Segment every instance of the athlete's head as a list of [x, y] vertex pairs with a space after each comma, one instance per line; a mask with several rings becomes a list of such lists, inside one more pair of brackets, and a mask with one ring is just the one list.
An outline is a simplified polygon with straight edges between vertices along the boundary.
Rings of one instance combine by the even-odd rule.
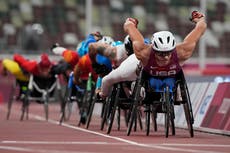
[[109, 73], [112, 69], [112, 64], [110, 60], [106, 57], [99, 54], [97, 54], [96, 57], [96, 63], [93, 64], [94, 71], [98, 74], [103, 75], [105, 75]]
[[172, 51], [175, 50], [176, 44], [176, 42], [174, 37], [172, 33], [168, 31], [161, 31], [153, 34], [152, 39], [151, 41], [153, 50], [155, 51], [156, 59], [159, 62], [163, 65], [164, 65], [168, 64], [169, 60], [170, 60]]
[[40, 62], [38, 64], [38, 69], [39, 71], [41, 76], [48, 76], [52, 66], [51, 60], [50, 62], [48, 55], [44, 53], [43, 53], [40, 58]]
[[101, 40], [97, 41], [103, 43], [110, 45], [112, 45], [112, 44], [114, 41], [112, 37], [108, 36], [103, 36]]
[[168, 31], [159, 31], [161, 32], [157, 32], [153, 34], [151, 42], [154, 50], [160, 52], [168, 52], [174, 50], [176, 46], [176, 42], [174, 37], [172, 33]]
[[133, 45], [132, 41], [129, 36], [130, 35], [127, 35], [124, 40], [124, 43], [127, 55], [130, 56], [132, 53], [133, 55], [134, 50], [133, 52]]

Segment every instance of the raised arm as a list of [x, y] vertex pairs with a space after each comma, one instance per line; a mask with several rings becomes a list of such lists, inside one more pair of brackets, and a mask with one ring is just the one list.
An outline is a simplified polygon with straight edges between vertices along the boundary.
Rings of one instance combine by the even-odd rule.
[[177, 52], [180, 62], [180, 63], [184, 63], [183, 62], [191, 57], [197, 44], [197, 43], [201, 37], [204, 33], [206, 29], [207, 26], [204, 15], [201, 13], [196, 11], [192, 13], [192, 20], [195, 24], [195, 26], [193, 30], [186, 36], [182, 43], [178, 43], [176, 49], [177, 47]]
[[91, 43], [89, 46], [89, 55], [92, 62], [93, 63], [97, 62], [96, 61], [96, 55], [99, 54], [100, 54], [109, 58], [112, 60], [115, 58], [116, 54], [115, 47], [113, 47], [109, 45], [104, 43], [97, 42], [95, 43]]
[[13, 58], [15, 62], [16, 61], [19, 65], [24, 70], [30, 73], [33, 73], [35, 68], [36, 68], [37, 64], [38, 63], [34, 60], [29, 60], [25, 59], [22, 55], [16, 54], [15, 53]]
[[138, 60], [139, 60], [143, 63], [147, 62], [146, 61], [147, 56], [149, 56], [149, 54], [147, 50], [145, 49], [149, 46], [144, 43], [144, 38], [140, 32], [137, 28], [138, 21], [136, 19], [132, 18], [127, 18], [125, 22], [123, 27], [125, 32], [129, 35], [131, 40], [132, 40], [133, 44], [133, 46], [134, 52]]

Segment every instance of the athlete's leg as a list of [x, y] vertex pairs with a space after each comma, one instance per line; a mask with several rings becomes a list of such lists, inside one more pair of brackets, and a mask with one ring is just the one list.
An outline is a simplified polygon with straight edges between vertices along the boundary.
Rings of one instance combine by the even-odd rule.
[[124, 61], [123, 61], [119, 67], [111, 72], [106, 76], [102, 79], [101, 95], [106, 96], [108, 96], [112, 86], [116, 83], [126, 81], [132, 81], [136, 79], [137, 78], [136, 71], [137, 66], [139, 62], [134, 54], [130, 56]]

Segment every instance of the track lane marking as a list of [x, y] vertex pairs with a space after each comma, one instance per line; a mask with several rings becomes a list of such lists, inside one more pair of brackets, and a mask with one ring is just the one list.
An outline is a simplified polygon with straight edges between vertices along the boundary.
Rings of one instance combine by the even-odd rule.
[[[112, 136], [97, 132], [86, 129], [81, 128], [79, 127], [73, 126], [69, 124], [65, 123], [62, 123], [62, 126], [77, 130], [93, 134], [98, 135], [103, 137], [113, 139], [122, 142], [128, 143], [128, 144], [142, 147], [151, 148], [160, 149], [164, 150], [185, 152], [194, 153], [198, 153], [196, 152], [203, 153], [224, 153], [226, 152], [210, 151], [211, 150], [207, 151], [201, 150], [190, 149], [186, 148], [186, 149], [170, 147], [163, 146], [159, 146], [159, 144], [155, 145], [157, 144], [151, 145], [153, 144], [144, 144], [129, 140], [117, 137]], [[37, 115], [31, 114], [34, 118], [41, 121], [45, 121], [45, 118], [41, 116]], [[53, 124], [60, 125], [59, 122], [60, 121], [51, 120], [53, 119], [48, 119], [48, 122]]]
[[[143, 147], [152, 148], [173, 151], [186, 152], [195, 153], [199, 152], [200, 153], [225, 153], [227, 152], [211, 151], [198, 150], [190, 149], [185, 149], [170, 147], [169, 148], [167, 144], [162, 144], [159, 146], [160, 144], [144, 144], [133, 141], [127, 140], [122, 138], [111, 136], [104, 134], [98, 132], [92, 131], [78, 127], [70, 125], [71, 124], [62, 123], [62, 126], [77, 130], [89, 133], [94, 134], [107, 138], [113, 139], [118, 141], [127, 143], [128, 144]], [[38, 120], [42, 121], [46, 121], [44, 117], [30, 113], [29, 114], [30, 116]], [[50, 119], [49, 118], [48, 122], [53, 124], [60, 125], [58, 121]], [[19, 148], [19, 150], [24, 148], [15, 147], [15, 148]], [[31, 151], [29, 150], [31, 149], [24, 149], [29, 151], [27, 151], [27, 152]], [[45, 151], [40, 151], [38, 152], [42, 153]], [[9, 147], [7, 146], [0, 146], [1, 147]], [[66, 153], [64, 152], [59, 152], [62, 153]], [[20, 111], [15, 110], [18, 112]], [[69, 153], [71, 152], [66, 151]], [[32, 153], [34, 151], [33, 149]], [[15, 111], [14, 114], [16, 113]], [[12, 149], [14, 149], [13, 147]], [[37, 149], [36, 151], [38, 151]], [[77, 153], [76, 151], [75, 153]], [[207, 145], [208, 147], [208, 144]], [[166, 146], [168, 147], [165, 147]]]

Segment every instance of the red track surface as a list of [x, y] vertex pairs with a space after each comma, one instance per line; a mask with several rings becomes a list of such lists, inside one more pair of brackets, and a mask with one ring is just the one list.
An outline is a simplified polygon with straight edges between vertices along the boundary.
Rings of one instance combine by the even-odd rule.
[[30, 113], [29, 120], [19, 121], [21, 104], [19, 102], [15, 102], [12, 108], [12, 112], [9, 120], [6, 120], [6, 115], [7, 109], [6, 105], [0, 105], [0, 153], [20, 153], [24, 152], [39, 153], [125, 153], [147, 153], [151, 152], [158, 153], [167, 153], [165, 152], [175, 153], [228, 153], [230, 149], [230, 138], [226, 136], [217, 135], [199, 132], [195, 131], [195, 138], [190, 138], [188, 131], [181, 129], [176, 129], [176, 135], [165, 138], [163, 128], [159, 128], [157, 132], [151, 131], [149, 136], [146, 136], [144, 131], [138, 129], [137, 132], [131, 132], [131, 136], [126, 136], [126, 128], [123, 124], [125, 123], [122, 119], [122, 126], [120, 131], [117, 130], [115, 125], [110, 135], [107, 135], [105, 130], [100, 132], [100, 118], [95, 116], [94, 115], [88, 131], [83, 126], [79, 127], [77, 126], [79, 118], [77, 112], [74, 112], [70, 120], [62, 125], [58, 124], [60, 108], [58, 104], [50, 104], [49, 116], [50, 120], [45, 122], [44, 117], [43, 106], [39, 104], [33, 103], [30, 106]]

